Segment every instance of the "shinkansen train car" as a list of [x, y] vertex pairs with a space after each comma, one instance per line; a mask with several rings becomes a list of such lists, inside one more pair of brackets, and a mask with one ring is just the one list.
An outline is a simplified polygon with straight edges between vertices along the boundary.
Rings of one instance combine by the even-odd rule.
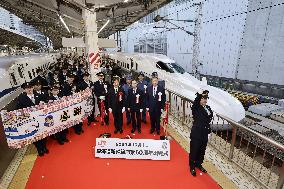
[[108, 55], [111, 60], [119, 66], [126, 71], [131, 72], [143, 72], [146, 76], [150, 77], [152, 72], [157, 72], [160, 79], [165, 80], [166, 88], [175, 92], [191, 100], [194, 100], [197, 92], [201, 91], [206, 89], [210, 91], [208, 104], [211, 106], [214, 111], [220, 114], [228, 117], [235, 121], [241, 121], [245, 116], [245, 110], [241, 103], [235, 98], [227, 92], [209, 85], [205, 82], [199, 80], [194, 77], [188, 73], [180, 66], [173, 60], [164, 55], [154, 54], [145, 54], [135, 53], [131, 54], [121, 53], [109, 53]]
[[57, 58], [59, 58], [61, 54], [57, 53], [51, 53], [47, 54], [46, 53], [42, 54], [32, 54], [21, 56], [11, 56], [1, 57], [0, 60], [0, 92], [6, 89], [19, 86], [25, 82], [32, 80], [33, 78], [37, 76], [36, 70], [39, 68], [46, 70], [51, 64], [56, 63]]

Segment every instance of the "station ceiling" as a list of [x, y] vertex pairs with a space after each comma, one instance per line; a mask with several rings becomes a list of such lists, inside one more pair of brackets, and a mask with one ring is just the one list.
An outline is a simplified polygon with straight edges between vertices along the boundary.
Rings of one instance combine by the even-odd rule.
[[[172, 1], [173, 0], [0, 0], [0, 6], [11, 12], [21, 18], [24, 23], [35, 26], [40, 31], [51, 39], [55, 48], [61, 47], [61, 41], [62, 37], [83, 37], [85, 32], [84, 27], [84, 22], [82, 16], [83, 9], [89, 9], [94, 8], [97, 14], [98, 31], [109, 19], [109, 23], [100, 33], [98, 37], [105, 38], [117, 32], [122, 30], [129, 25], [137, 21], [152, 12]], [[61, 16], [71, 32], [69, 32], [65, 27], [58, 17]]]

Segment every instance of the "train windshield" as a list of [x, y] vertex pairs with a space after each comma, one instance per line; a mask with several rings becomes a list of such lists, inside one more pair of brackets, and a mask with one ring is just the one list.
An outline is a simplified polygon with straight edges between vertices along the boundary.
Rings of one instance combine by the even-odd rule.
[[176, 63], [170, 63], [168, 64], [170, 68], [171, 67], [174, 71], [175, 69], [175, 73], [176, 72], [183, 74], [185, 73], [185, 71], [181, 66]]

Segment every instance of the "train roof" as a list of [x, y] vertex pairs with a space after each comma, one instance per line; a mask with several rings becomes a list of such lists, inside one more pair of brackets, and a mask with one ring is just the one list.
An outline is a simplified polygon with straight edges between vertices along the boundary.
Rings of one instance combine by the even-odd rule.
[[38, 57], [42, 57], [48, 54], [44, 53], [42, 53], [38, 54], [34, 53], [36, 54], [19, 55], [15, 56], [8, 56], [0, 57], [0, 69], [7, 69], [17, 60], [34, 58]]

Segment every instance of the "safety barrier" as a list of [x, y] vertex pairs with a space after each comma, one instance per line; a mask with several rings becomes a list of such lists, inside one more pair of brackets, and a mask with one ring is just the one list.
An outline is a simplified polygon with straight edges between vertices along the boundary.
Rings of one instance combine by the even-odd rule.
[[[211, 125], [213, 132], [210, 137], [209, 144], [220, 153], [228, 158], [231, 162], [235, 164], [266, 188], [276, 188], [278, 189], [283, 188], [284, 180], [284, 145], [278, 143], [273, 140], [250, 129], [245, 126], [230, 119], [214, 112], [214, 116]], [[191, 100], [176, 93], [170, 90], [166, 90], [167, 98], [170, 104], [169, 109], [170, 116], [169, 119], [176, 119], [181, 124], [191, 129], [193, 120], [191, 110], [192, 102]]]

